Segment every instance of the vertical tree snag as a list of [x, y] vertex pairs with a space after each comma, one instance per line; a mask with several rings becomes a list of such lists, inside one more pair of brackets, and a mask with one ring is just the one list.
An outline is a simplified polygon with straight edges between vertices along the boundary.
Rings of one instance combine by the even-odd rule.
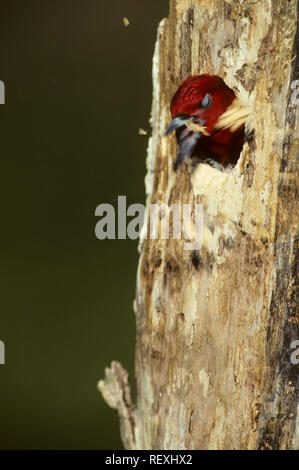
[[[297, 282], [296, 253], [298, 246], [296, 219], [299, 93], [298, 58], [296, 48], [297, 0], [170, 0], [170, 15], [160, 23], [153, 62], [152, 136], [149, 140], [146, 183], [147, 205], [146, 226], [151, 203], [202, 203], [204, 212], [203, 247], [197, 251], [184, 250], [185, 240], [141, 240], [135, 306], [137, 326], [136, 364], [137, 402], [134, 412], [128, 398], [130, 448], [155, 449], [299, 449], [298, 365], [291, 362], [292, 342], [299, 339], [299, 318], [296, 309], [295, 287]], [[173, 94], [182, 80], [195, 73], [210, 73], [219, 75], [244, 103], [251, 107], [251, 120], [249, 124], [254, 131], [253, 137], [245, 144], [237, 166], [230, 172], [221, 172], [205, 164], [195, 167], [182, 165], [176, 173], [172, 170], [176, 152], [175, 136], [163, 137], [163, 133], [170, 120], [169, 105]], [[112, 404], [128, 422], [122, 411], [125, 396], [119, 384], [119, 398]], [[99, 388], [107, 394], [107, 382], [102, 381]]]

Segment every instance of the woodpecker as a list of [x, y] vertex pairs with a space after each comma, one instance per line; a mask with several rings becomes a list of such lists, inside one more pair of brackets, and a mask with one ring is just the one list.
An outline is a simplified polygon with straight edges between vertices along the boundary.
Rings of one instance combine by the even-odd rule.
[[189, 76], [180, 86], [172, 98], [170, 109], [172, 120], [165, 133], [166, 136], [175, 130], [178, 146], [178, 150], [176, 162], [174, 167], [175, 171], [184, 160], [193, 157], [202, 162], [207, 163], [221, 170], [234, 167], [238, 159], [244, 143], [245, 122], [248, 115], [248, 108], [241, 105], [235, 94], [224, 82], [220, 77], [208, 74]]

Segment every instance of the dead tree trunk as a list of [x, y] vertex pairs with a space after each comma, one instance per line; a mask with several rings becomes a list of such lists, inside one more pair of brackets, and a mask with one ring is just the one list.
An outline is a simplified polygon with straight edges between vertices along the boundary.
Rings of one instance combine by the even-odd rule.
[[[136, 409], [131, 405], [126, 375], [119, 363], [113, 363], [100, 387], [108, 402], [120, 412], [125, 443], [131, 449], [299, 449], [298, 364], [291, 360], [295, 340], [299, 340], [299, 318], [296, 309], [295, 287], [297, 282], [296, 265], [296, 213], [299, 94], [298, 58], [296, 54], [297, 0], [170, 0], [170, 14], [160, 23], [153, 64], [152, 136], [149, 141], [146, 182], [147, 210], [151, 203], [202, 203], [204, 210], [203, 247], [197, 251], [184, 250], [184, 240], [145, 240], [141, 242], [135, 306], [137, 326], [136, 370], [137, 400]], [[171, 98], [181, 81], [190, 74], [209, 73], [219, 75], [252, 110], [251, 126], [255, 135], [244, 147], [237, 165], [230, 173], [224, 173], [202, 163], [193, 171], [186, 164], [175, 173], [173, 167], [176, 151], [175, 137], [161, 137], [170, 119], [169, 106]]]

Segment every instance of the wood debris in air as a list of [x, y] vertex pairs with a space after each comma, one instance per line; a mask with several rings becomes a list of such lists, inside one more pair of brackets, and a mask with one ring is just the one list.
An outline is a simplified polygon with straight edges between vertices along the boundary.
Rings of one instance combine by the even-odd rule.
[[142, 128], [139, 128], [138, 133], [138, 135], [147, 135], [148, 134], [147, 131]]
[[125, 27], [128, 27], [130, 24], [130, 22], [128, 18], [127, 17], [123, 17], [123, 23]]

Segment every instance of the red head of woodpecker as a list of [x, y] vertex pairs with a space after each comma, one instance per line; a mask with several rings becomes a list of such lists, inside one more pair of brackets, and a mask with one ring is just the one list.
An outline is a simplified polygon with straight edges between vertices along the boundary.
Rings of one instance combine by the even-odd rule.
[[175, 170], [187, 158], [196, 156], [200, 160], [220, 168], [232, 167], [236, 164], [244, 142], [244, 119], [230, 119], [234, 103], [238, 101], [234, 93], [220, 77], [206, 74], [188, 77], [180, 86], [173, 97], [171, 104], [171, 113], [173, 120], [166, 131], [166, 135], [175, 130], [179, 147], [176, 161]]

